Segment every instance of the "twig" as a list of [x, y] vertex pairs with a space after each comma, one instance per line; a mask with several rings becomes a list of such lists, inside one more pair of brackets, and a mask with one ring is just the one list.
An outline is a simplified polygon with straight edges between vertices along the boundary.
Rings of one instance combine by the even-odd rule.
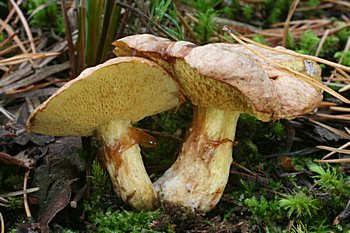
[[319, 149], [315, 148], [306, 148], [301, 150], [289, 152], [283, 152], [275, 153], [264, 156], [264, 158], [272, 158], [282, 156], [286, 156], [290, 157], [295, 156], [305, 156], [311, 154], [312, 154], [319, 151]]
[[65, 4], [65, 0], [61, 0], [61, 5], [62, 11], [64, 18], [64, 24], [66, 37], [68, 50], [68, 54], [70, 62], [71, 68], [71, 72], [72, 78], [75, 78], [77, 76], [76, 69], [76, 61], [73, 42], [72, 37], [69, 20], [67, 14], [67, 10]]
[[87, 185], [86, 183], [83, 187], [83, 188], [80, 189], [74, 198], [70, 203], [70, 205], [72, 208], [76, 208], [77, 206], [77, 204], [82, 197], [85, 192], [87, 189]]
[[117, 2], [117, 4], [125, 8], [128, 8], [141, 16], [145, 18], [150, 22], [157, 28], [165, 34], [170, 38], [173, 40], [178, 41], [178, 39], [169, 33], [163, 28], [158, 24], [152, 21], [146, 14], [139, 10], [125, 3], [121, 2]]
[[[27, 53], [27, 50], [20, 39], [19, 39], [17, 35], [15, 35], [14, 38], [13, 38], [16, 43], [20, 49], [21, 49], [23, 53]], [[10, 35], [15, 34], [14, 30], [1, 19], [0, 20], [0, 24], [3, 26], [6, 31], [8, 35]]]
[[3, 216], [1, 212], [0, 211], [0, 215], [1, 229], [1, 233], [5, 233], [5, 226]]
[[321, 118], [332, 120], [339, 120], [350, 121], [350, 116], [349, 114], [337, 115], [333, 115], [321, 113], [317, 113], [317, 116]]
[[[323, 157], [322, 156], [322, 160], [328, 159], [329, 157], [338, 152], [335, 151], [333, 151], [329, 153]], [[350, 142], [349, 142], [345, 144], [340, 147], [339, 148], [339, 149], [343, 149], [349, 146], [350, 146]]]
[[[121, 36], [124, 30], [127, 23], [128, 17], [129, 19], [129, 13], [130, 13], [129, 9], [126, 9], [123, 15], [119, 26], [116, 34], [116, 39], [119, 39]], [[131, 5], [133, 0], [128, 0], [127, 4]]]
[[[5, 24], [9, 24], [8, 23], [14, 14], [16, 12], [14, 8], [12, 8], [8, 15], [7, 16], [7, 17], [4, 22]], [[18, 0], [17, 3], [18, 7], [22, 2], [22, 0]], [[4, 30], [4, 26], [2, 25], [0, 29], [0, 33]]]
[[346, 107], [331, 106], [329, 109], [335, 111], [346, 112], [350, 112], [350, 108]]
[[176, 136], [174, 136], [170, 134], [157, 131], [146, 129], [142, 128], [141, 130], [146, 132], [147, 133], [148, 133], [155, 136], [164, 138], [165, 139], [174, 141], [179, 143], [183, 143], [183, 139], [180, 138]]
[[338, 62], [340, 64], [341, 64], [344, 58], [347, 51], [349, 50], [350, 46], [350, 36], [349, 36], [345, 47], [341, 57]]
[[41, 189], [38, 187], [34, 187], [36, 188], [32, 188], [24, 190], [12, 192], [4, 194], [3, 193], [0, 197], [1, 200], [1, 198], [10, 197], [16, 196], [24, 194], [26, 194], [39, 191]]
[[0, 48], [7, 44], [9, 41], [13, 39], [13, 37], [14, 37], [18, 34], [16, 33], [9, 35], [5, 40], [0, 43]]
[[346, 163], [350, 162], [350, 158], [346, 158], [344, 159], [337, 159], [321, 160], [314, 160], [315, 162], [322, 163]]
[[321, 1], [328, 2], [341, 5], [343, 6], [350, 7], [350, 3], [348, 2], [336, 0], [323, 0]]
[[322, 123], [312, 119], [310, 119], [308, 120], [330, 131], [344, 138], [349, 139], [350, 139], [350, 135], [341, 131], [337, 129]]
[[350, 100], [347, 99], [338, 93], [326, 86], [314, 79], [299, 72], [290, 69], [280, 64], [279, 63], [269, 59], [257, 52], [253, 50], [239, 38], [235, 35], [234, 36], [233, 31], [230, 27], [224, 26], [224, 30], [232, 37], [244, 47], [251, 52], [256, 55], [268, 62], [286, 71], [291, 73], [313, 86], [321, 89], [332, 95], [342, 101], [350, 104]]
[[196, 44], [198, 44], [198, 42], [195, 34], [193, 30], [192, 29], [192, 28], [188, 23], [184, 17], [185, 16], [182, 16], [181, 12], [177, 11], [176, 14], [179, 18], [179, 19], [184, 26], [184, 27], [189, 33], [191, 37], [194, 41], [192, 41]]
[[330, 151], [335, 152], [341, 153], [348, 154], [350, 155], [350, 150], [343, 149], [339, 148], [335, 148], [326, 146], [316, 146], [317, 148]]
[[289, 10], [287, 18], [284, 25], [283, 35], [282, 44], [283, 47], [286, 47], [286, 44], [289, 32], [290, 22], [293, 15], [295, 11], [298, 4], [299, 4], [299, 0], [294, 0]]
[[23, 191], [24, 206], [27, 217], [30, 218], [32, 217], [29, 206], [28, 202], [27, 193], [25, 192], [27, 188], [27, 186], [30, 170], [26, 170], [24, 178]]
[[234, 161], [232, 161], [232, 165], [233, 165], [245, 171], [254, 176], [257, 176], [257, 174], [251, 171], [247, 168], [241, 165]]
[[18, 6], [14, 1], [15, 0], [9, 0], [16, 11], [20, 19], [27, 34], [31, 47], [33, 53], [36, 53], [36, 50], [33, 37], [29, 26], [26, 20], [24, 15], [21, 10]]
[[343, 87], [344, 88], [339, 89], [339, 92], [344, 92], [350, 89], [350, 84]]
[[328, 37], [330, 31], [328, 28], [324, 33], [321, 39], [316, 52], [315, 55], [317, 58], [325, 42]]

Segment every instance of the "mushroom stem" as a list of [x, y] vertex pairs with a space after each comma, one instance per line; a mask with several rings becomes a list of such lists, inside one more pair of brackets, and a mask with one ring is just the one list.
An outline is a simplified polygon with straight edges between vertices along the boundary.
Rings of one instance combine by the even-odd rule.
[[167, 203], [188, 208], [193, 211], [206, 212], [214, 208], [220, 199], [227, 183], [229, 175], [230, 166], [232, 162], [232, 145], [234, 140], [236, 125], [240, 112], [225, 111], [212, 108], [198, 107], [194, 107], [194, 115], [192, 125], [186, 140], [183, 145], [179, 156], [175, 162], [154, 185], [159, 197]]
[[120, 120], [114, 120], [99, 128], [98, 133], [103, 143], [102, 150], [102, 158], [111, 178], [114, 190], [120, 197], [124, 201], [137, 210], [152, 210], [156, 208], [158, 204], [157, 196], [155, 192], [151, 181], [145, 169], [140, 152], [140, 148], [137, 139], [137, 135], [134, 135], [130, 121]]

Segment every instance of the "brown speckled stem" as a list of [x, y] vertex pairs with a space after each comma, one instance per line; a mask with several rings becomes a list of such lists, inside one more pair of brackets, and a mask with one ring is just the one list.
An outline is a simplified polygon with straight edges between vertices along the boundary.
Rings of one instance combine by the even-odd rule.
[[187, 208], [193, 211], [207, 212], [214, 208], [220, 199], [227, 183], [229, 175], [229, 171], [232, 160], [232, 145], [235, 134], [236, 124], [240, 114], [239, 112], [229, 112], [211, 108], [195, 107], [195, 112], [192, 126], [178, 158], [171, 168], [167, 170], [163, 176], [155, 183], [155, 188], [159, 195], [160, 199], [170, 204]]
[[120, 197], [125, 202], [137, 210], [154, 210], [158, 205], [157, 196], [153, 188], [152, 183], [145, 169], [140, 152], [140, 148], [130, 129], [132, 127], [130, 122], [117, 120], [118, 121], [113, 121], [106, 125], [100, 128], [99, 133], [103, 143], [102, 150], [102, 158], [104, 162], [112, 181], [113, 187], [115, 191]]

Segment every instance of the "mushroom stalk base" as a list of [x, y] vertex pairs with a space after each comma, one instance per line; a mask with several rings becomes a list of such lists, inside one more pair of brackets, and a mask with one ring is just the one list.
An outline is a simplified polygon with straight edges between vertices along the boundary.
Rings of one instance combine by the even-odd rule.
[[99, 128], [99, 133], [102, 143], [103, 143], [101, 155], [112, 181], [114, 190], [122, 200], [137, 210], [154, 210], [158, 205], [158, 200], [151, 181], [145, 169], [137, 140], [131, 129], [132, 127], [129, 121], [115, 120]]
[[240, 112], [229, 112], [211, 108], [195, 107], [194, 111], [193, 123], [186, 140], [183, 145], [179, 156], [175, 162], [154, 185], [160, 199], [169, 204], [184, 207], [192, 211], [207, 212], [214, 208], [220, 199], [222, 195], [228, 180], [230, 167], [232, 160], [232, 150], [236, 126]]

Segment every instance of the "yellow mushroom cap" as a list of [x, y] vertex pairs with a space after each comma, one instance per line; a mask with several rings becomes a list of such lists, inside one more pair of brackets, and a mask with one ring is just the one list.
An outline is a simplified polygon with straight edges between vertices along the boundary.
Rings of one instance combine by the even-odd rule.
[[37, 133], [58, 136], [86, 136], [93, 135], [96, 129], [102, 125], [117, 119], [135, 122], [147, 116], [171, 109], [179, 104], [181, 95], [176, 82], [168, 72], [154, 62], [143, 58], [131, 57], [121, 57], [108, 60], [100, 65], [86, 69], [75, 79], [68, 82], [34, 111], [29, 118], [26, 125], [27, 130]]

